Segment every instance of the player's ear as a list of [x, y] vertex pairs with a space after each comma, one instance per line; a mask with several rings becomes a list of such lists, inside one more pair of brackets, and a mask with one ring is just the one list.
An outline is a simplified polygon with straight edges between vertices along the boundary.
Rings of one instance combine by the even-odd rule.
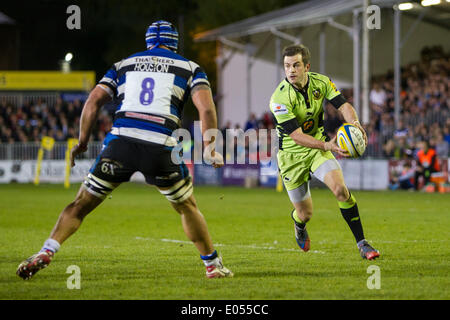
[[310, 66], [311, 66], [309, 62], [305, 67], [306, 72], [308, 72], [310, 70]]

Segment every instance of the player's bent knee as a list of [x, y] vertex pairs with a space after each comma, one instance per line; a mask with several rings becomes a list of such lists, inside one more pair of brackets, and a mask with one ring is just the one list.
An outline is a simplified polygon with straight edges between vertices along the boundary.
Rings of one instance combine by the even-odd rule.
[[[193, 193], [192, 177], [188, 177], [182, 180], [181, 180], [168, 189], [159, 189], [160, 193], [164, 195], [172, 204], [177, 205], [183, 204], [184, 202], [188, 201]], [[188, 203], [185, 204], [188, 205]], [[195, 203], [192, 204], [195, 205]]]
[[303, 214], [299, 217], [300, 219], [303, 223], [307, 223], [311, 218], [312, 217], [312, 213], [308, 214], [310, 213], [306, 213], [304, 214]]
[[350, 195], [348, 190], [346, 186], [340, 184], [335, 186], [333, 192], [338, 201], [347, 201]]
[[301, 210], [299, 214], [299, 218], [304, 222], [306, 223], [307, 222], [311, 219], [313, 213], [312, 210], [308, 210], [302, 209], [304, 210]]
[[114, 184], [101, 179], [89, 173], [87, 177], [85, 179], [83, 183], [83, 185], [86, 191], [90, 194], [102, 200], [104, 200], [106, 197], [108, 195], [118, 186]]
[[295, 211], [295, 213], [301, 221], [305, 223], [309, 221], [313, 215], [312, 202], [311, 200], [307, 200], [301, 203], [294, 203]]

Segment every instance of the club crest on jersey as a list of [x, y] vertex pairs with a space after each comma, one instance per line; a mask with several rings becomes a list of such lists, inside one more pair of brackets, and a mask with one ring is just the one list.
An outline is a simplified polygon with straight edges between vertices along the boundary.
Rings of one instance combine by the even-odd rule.
[[320, 89], [316, 89], [312, 91], [313, 96], [315, 100], [316, 100], [320, 99], [322, 95], [320, 91]]
[[312, 119], [310, 119], [306, 121], [302, 124], [302, 129], [304, 133], [308, 133], [312, 131], [314, 127], [314, 120]]
[[287, 108], [286, 106], [282, 104], [272, 103], [272, 110], [275, 115], [287, 114], [288, 112]]

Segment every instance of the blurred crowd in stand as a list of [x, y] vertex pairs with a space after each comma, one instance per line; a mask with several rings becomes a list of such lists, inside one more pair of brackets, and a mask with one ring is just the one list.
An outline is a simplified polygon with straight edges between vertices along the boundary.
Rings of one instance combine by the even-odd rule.
[[[364, 157], [370, 157], [400, 159], [414, 159], [419, 148], [420, 141], [427, 141], [436, 152], [438, 158], [447, 158], [449, 154], [450, 134], [450, 119], [449, 115], [450, 99], [450, 56], [444, 54], [442, 47], [425, 47], [421, 53], [421, 61], [404, 66], [401, 71], [400, 116], [397, 130], [395, 126], [394, 78], [392, 72], [373, 78], [371, 90], [369, 94], [370, 108], [370, 123], [364, 124], [368, 137], [368, 144]], [[325, 109], [325, 130], [330, 137], [334, 136], [343, 120], [338, 111], [326, 102]], [[272, 129], [275, 125], [273, 117], [268, 111], [259, 118], [253, 113], [245, 124], [244, 131], [250, 128], [261, 129]], [[349, 102], [353, 104], [353, 93], [351, 89], [340, 90]], [[229, 121], [223, 129], [241, 129], [237, 123], [234, 127]]]
[[[49, 105], [43, 99], [37, 99], [36, 103], [25, 103], [19, 106], [15, 106], [9, 103], [4, 100], [0, 100], [0, 140], [2, 143], [25, 142], [40, 142], [43, 136], [48, 136], [52, 137], [57, 141], [65, 141], [69, 138], [78, 138], [81, 111], [83, 106], [82, 102], [78, 100], [71, 102], [65, 102], [61, 99], [57, 99], [56, 103]], [[96, 141], [101, 141], [107, 132], [111, 129], [112, 123], [111, 117], [106, 110], [103, 110], [99, 116], [98, 120], [92, 135], [92, 139]]]
[[[425, 140], [435, 152], [438, 159], [447, 158], [449, 154], [450, 134], [450, 119], [449, 115], [450, 97], [450, 62], [449, 55], [444, 53], [442, 47], [427, 47], [422, 50], [420, 62], [403, 66], [401, 72], [400, 116], [397, 129], [395, 128], [394, 113], [394, 78], [392, 72], [372, 78], [372, 87], [369, 94], [370, 106], [370, 123], [364, 124], [368, 137], [368, 144], [364, 157], [388, 158], [402, 160], [412, 160], [417, 158], [420, 143]], [[14, 105], [3, 99], [0, 103], [0, 140], [2, 144], [17, 142], [39, 142], [43, 136], [51, 136], [57, 141], [65, 141], [69, 138], [77, 138], [83, 103], [78, 100], [67, 102], [60, 99], [50, 105], [43, 100], [39, 99], [33, 103], [25, 103], [21, 105]], [[278, 139], [269, 135], [260, 135], [259, 129], [275, 129], [274, 119], [269, 110], [259, 117], [255, 113], [251, 115], [242, 128], [237, 124], [233, 125], [229, 121], [221, 128], [228, 150], [233, 150], [235, 159], [246, 151], [259, 150], [269, 157], [274, 143], [278, 144]], [[92, 134], [91, 140], [101, 141], [110, 130], [112, 125], [112, 117], [111, 108], [103, 108]], [[330, 137], [334, 136], [342, 121], [339, 112], [327, 102], [324, 107], [325, 111], [325, 131]], [[255, 129], [255, 134], [267, 143], [254, 143], [251, 139], [245, 138], [244, 143], [236, 144], [239, 138], [233, 134], [237, 128], [242, 130]], [[353, 93], [351, 89], [340, 90], [349, 102], [353, 104]], [[253, 161], [259, 159], [257, 153], [251, 151], [248, 157]], [[228, 136], [225, 129], [231, 129]]]
[[[400, 161], [404, 167], [401, 171], [393, 174], [391, 178], [391, 188], [416, 189], [430, 182], [432, 174], [446, 169], [450, 143], [450, 56], [444, 53], [441, 46], [429, 48], [424, 48], [421, 53], [421, 61], [404, 66], [401, 71], [400, 109], [398, 127], [395, 126], [394, 78], [393, 72], [372, 78], [372, 87], [369, 94], [370, 108], [370, 121], [364, 125], [368, 138], [368, 144], [364, 158], [385, 158]], [[235, 130], [262, 129], [272, 129], [276, 126], [275, 121], [270, 112], [266, 112], [259, 118], [253, 113], [247, 121], [242, 129], [239, 124], [232, 125], [229, 121], [222, 129], [222, 133], [227, 129]], [[333, 137], [344, 120], [338, 111], [330, 104], [326, 103], [324, 107], [325, 111], [325, 131], [329, 137]], [[353, 89], [348, 89], [341, 90], [349, 103], [353, 104]], [[246, 151], [250, 149], [246, 142]]]

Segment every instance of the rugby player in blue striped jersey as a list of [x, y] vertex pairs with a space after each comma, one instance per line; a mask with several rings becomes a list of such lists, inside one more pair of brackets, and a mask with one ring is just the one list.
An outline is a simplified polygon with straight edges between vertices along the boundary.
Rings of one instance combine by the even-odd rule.
[[[207, 278], [233, 277], [233, 273], [222, 264], [222, 259], [214, 248], [205, 220], [198, 208], [193, 193], [192, 179], [185, 163], [177, 164], [172, 161], [171, 154], [178, 141], [171, 134], [180, 127], [183, 106], [190, 96], [199, 113], [203, 133], [210, 129], [217, 129], [216, 111], [207, 77], [199, 65], [177, 54], [178, 33], [173, 25], [169, 22], [161, 20], [150, 25], [146, 33], [147, 50], [132, 55], [114, 64], [91, 92], [84, 106], [81, 116], [79, 142], [71, 151], [72, 166], [75, 166], [75, 158], [87, 150], [88, 141], [99, 111], [104, 104], [114, 99], [117, 104], [112, 130], [107, 135], [103, 143], [103, 148], [93, 165], [74, 200], [61, 213], [50, 235], [39, 252], [22, 262], [18, 267], [17, 275], [24, 279], [29, 279], [39, 270], [48, 266], [61, 244], [79, 228], [84, 218], [101, 203], [120, 184], [129, 180], [133, 173], [139, 171], [144, 175], [147, 183], [156, 186], [181, 216], [183, 228], [187, 236], [196, 246], [205, 265]], [[203, 144], [212, 152], [206, 155], [205, 161], [218, 168], [224, 165], [222, 155], [215, 150], [206, 139]]]

